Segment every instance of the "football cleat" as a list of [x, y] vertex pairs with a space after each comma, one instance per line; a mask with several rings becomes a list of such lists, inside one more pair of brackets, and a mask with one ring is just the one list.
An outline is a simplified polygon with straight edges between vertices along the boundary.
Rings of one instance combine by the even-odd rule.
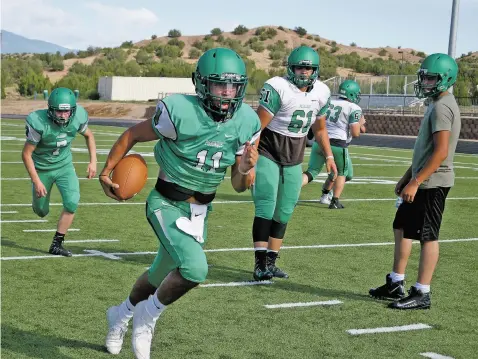
[[108, 309], [106, 314], [107, 318], [108, 326], [108, 332], [106, 337], [106, 341], [105, 345], [108, 352], [112, 354], [119, 354], [122, 348], [124, 337], [128, 329], [127, 328], [128, 324], [117, 320], [119, 313], [118, 314], [119, 306], [113, 306]]
[[63, 255], [61, 256], [71, 257], [72, 255], [71, 251], [68, 250], [63, 247], [62, 244], [63, 240], [54, 239], [49, 249], [49, 253], [55, 255]]
[[431, 302], [430, 293], [424, 293], [412, 285], [408, 293], [409, 295], [406, 297], [397, 301], [393, 302], [388, 305], [389, 308], [394, 309], [408, 310], [415, 309], [429, 309], [431, 306]]
[[147, 305], [147, 299], [137, 304], [134, 315], [133, 319], [132, 342], [132, 349], [135, 355], [135, 359], [150, 359], [151, 343], [155, 328], [157, 318], [153, 318], [151, 314], [147, 310], [146, 303]]
[[390, 274], [387, 274], [386, 279], [386, 283], [379, 287], [370, 289], [369, 294], [373, 297], [380, 299], [401, 299], [405, 296], [404, 285], [404, 281], [392, 282]]
[[338, 199], [334, 200], [333, 198], [332, 201], [330, 203], [328, 208], [331, 209], [344, 209], [345, 207], [340, 203]]
[[319, 202], [320, 204], [324, 204], [329, 205], [331, 203], [331, 199], [329, 198], [329, 194], [322, 194], [322, 196], [320, 198]]
[[284, 278], [285, 279], [289, 278], [288, 274], [275, 265], [276, 259], [279, 258], [278, 253], [272, 252], [268, 252], [267, 255], [267, 266], [268, 270], [272, 275], [272, 277], [280, 278]]

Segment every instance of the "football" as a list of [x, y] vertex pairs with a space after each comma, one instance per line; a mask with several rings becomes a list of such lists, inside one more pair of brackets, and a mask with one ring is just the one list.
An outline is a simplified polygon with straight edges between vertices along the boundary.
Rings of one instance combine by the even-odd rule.
[[118, 184], [120, 187], [114, 190], [115, 194], [122, 200], [128, 200], [140, 192], [147, 182], [148, 172], [147, 164], [141, 155], [137, 154], [130, 154], [121, 159], [113, 171], [112, 182]]

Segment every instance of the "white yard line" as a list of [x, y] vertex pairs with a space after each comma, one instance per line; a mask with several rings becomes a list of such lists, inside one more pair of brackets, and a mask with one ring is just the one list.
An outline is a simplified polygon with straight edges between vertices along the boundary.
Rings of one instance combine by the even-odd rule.
[[[56, 229], [29, 229], [27, 230], [23, 230], [23, 232], [28, 232], [26, 233], [33, 232], [55, 232], [58, 230]], [[80, 229], [71, 228], [67, 230], [69, 231], [67, 232], [73, 232], [80, 231]]]
[[[407, 162], [411, 164], [412, 159], [407, 157], [391, 156], [377, 154], [363, 153], [355, 153], [349, 152], [352, 156], [352, 158], [361, 158], [369, 160], [374, 160], [374, 158], [364, 157], [362, 156], [366, 156], [377, 157], [381, 160], [390, 159], [400, 159]], [[455, 161], [452, 163], [456, 164], [469, 165], [478, 165], [478, 163], [464, 162], [459, 162]], [[397, 161], [393, 161], [391, 162], [395, 162]]]
[[263, 306], [269, 309], [286, 308], [306, 307], [315, 306], [325, 306], [342, 304], [344, 302], [337, 300], [331, 300], [327, 301], [305, 302], [290, 303], [286, 303], [269, 305], [265, 305]]
[[[401, 149], [385, 147], [374, 146], [370, 146], [356, 145], [352, 144], [349, 148], [358, 148], [369, 149], [373, 149], [381, 151], [385, 151], [400, 152], [407, 153], [411, 155], [413, 151], [413, 149]], [[475, 154], [455, 153], [455, 156], [471, 157], [476, 156]]]
[[386, 333], [404, 331], [431, 329], [432, 327], [426, 324], [419, 323], [415, 324], [401, 326], [383, 327], [376, 328], [358, 329], [352, 329], [345, 331], [352, 335], [372, 334], [381, 333]]
[[13, 214], [18, 213], [18, 211], [0, 211], [0, 214]]
[[83, 251], [87, 253], [103, 257], [108, 259], [117, 260], [122, 260], [122, 258], [114, 255], [110, 253], [106, 253], [101, 251], [95, 250], [85, 250]]
[[[380, 242], [376, 243], [368, 243], [346, 244], [329, 244], [313, 245], [291, 246], [285, 246], [281, 248], [282, 250], [293, 249], [315, 249], [338, 248], [361, 247], [387, 246], [394, 245], [394, 242]], [[145, 251], [143, 252], [121, 252], [107, 253], [101, 252], [101, 254], [97, 253], [81, 254], [73, 254], [73, 257], [86, 257], [110, 255], [116, 257], [134, 255], [156, 255], [158, 251]], [[44, 259], [59, 257], [54, 255], [43, 255], [41, 256], [9, 256], [0, 258], [2, 260], [21, 260]], [[207, 253], [253, 251], [255, 248], [248, 247], [242, 248], [227, 248], [207, 249], [203, 251]], [[441, 244], [446, 243], [473, 242], [478, 240], [478, 238], [466, 238], [462, 239], [439, 240]], [[413, 244], [419, 244], [416, 240]]]
[[0, 223], [41, 223], [48, 222], [48, 220], [0, 220]]
[[[143, 202], [126, 202], [91, 202], [79, 203], [80, 206], [99, 206], [136, 205], [140, 205], [144, 206], [146, 204]], [[382, 201], [396, 201], [396, 197], [394, 198], [361, 198], [341, 199], [341, 201], [346, 202], [359, 202]], [[253, 203], [253, 200], [237, 200], [233, 201], [213, 201], [212, 204], [244, 204]], [[0, 207], [27, 207], [31, 206], [31, 203], [24, 203], [8, 204], [2, 203]], [[478, 200], [478, 197], [450, 197], [446, 200]], [[310, 203], [314, 203], [319, 202], [318, 198], [317, 200], [299, 200], [298, 202]], [[63, 203], [50, 203], [50, 206], [63, 206]]]
[[[27, 180], [31, 180], [30, 177], [20, 177], [16, 178], [14, 177], [10, 178], [6, 177], [8, 178], [0, 178], [1, 181], [12, 181]], [[92, 180], [84, 177], [78, 177], [79, 180]], [[149, 177], [146, 179], [151, 180], [157, 180], [157, 177]], [[97, 175], [96, 177], [92, 177], [95, 179], [99, 178], [98, 177]]]
[[117, 239], [85, 239], [83, 240], [66, 240], [63, 242], [68, 243], [85, 243], [102, 242], [119, 242], [119, 240]]
[[201, 284], [198, 286], [204, 288], [217, 287], [232, 287], [245, 286], [266, 285], [270, 285], [274, 283], [274, 282], [267, 280], [263, 280], [265, 281], [253, 281], [235, 282], [221, 283], [217, 283]]
[[426, 358], [435, 359], [454, 359], [453, 357], [447, 356], [432, 352], [427, 352], [423, 353], [420, 353], [420, 355], [426, 357]]

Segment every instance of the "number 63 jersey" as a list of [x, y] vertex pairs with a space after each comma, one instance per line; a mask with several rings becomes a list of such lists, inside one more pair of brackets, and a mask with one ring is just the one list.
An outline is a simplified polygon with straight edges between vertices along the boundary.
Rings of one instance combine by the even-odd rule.
[[325, 84], [318, 80], [304, 93], [284, 77], [273, 77], [266, 82], [261, 90], [259, 104], [274, 116], [272, 120], [262, 132], [259, 147], [259, 153], [264, 156], [281, 165], [294, 165], [302, 163], [303, 159], [307, 133], [317, 117], [325, 115], [330, 101], [330, 90]]
[[75, 115], [71, 117], [68, 123], [63, 126], [57, 124], [48, 118], [47, 109], [38, 110], [31, 113], [27, 116], [25, 125], [27, 142], [36, 146], [32, 156], [36, 169], [43, 170], [54, 170], [62, 167], [72, 161], [71, 144], [77, 133], [83, 134], [88, 129], [88, 115], [86, 110], [78, 104]]
[[362, 109], [356, 104], [344, 99], [339, 99], [337, 100], [332, 100], [326, 113], [327, 119], [326, 125], [329, 137], [332, 140], [338, 140], [333, 142], [341, 144], [341, 147], [345, 147], [351, 142], [352, 138], [350, 128], [351, 125], [358, 124], [362, 116]]

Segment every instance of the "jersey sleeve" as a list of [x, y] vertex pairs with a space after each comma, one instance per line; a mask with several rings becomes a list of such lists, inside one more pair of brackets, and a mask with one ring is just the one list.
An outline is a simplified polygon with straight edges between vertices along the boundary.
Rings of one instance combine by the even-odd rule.
[[431, 117], [432, 133], [440, 131], [451, 131], [454, 119], [453, 111], [447, 106], [440, 103], [436, 105], [431, 114], [432, 118]]
[[261, 130], [261, 123], [255, 111], [251, 110], [250, 113], [251, 118], [252, 116], [252, 122], [251, 120], [252, 125], [248, 126], [247, 131], [245, 131], [244, 135], [240, 136], [240, 139], [242, 139], [242, 142], [240, 146], [236, 152], [236, 156], [240, 156], [244, 153], [245, 144], [248, 140], [251, 144], [255, 144], [260, 136]]
[[281, 98], [279, 92], [270, 84], [266, 82], [260, 92], [259, 104], [263, 107], [274, 116], [280, 109], [281, 105]]
[[154, 131], [160, 139], [165, 139], [165, 138], [173, 140], [177, 140], [177, 129], [176, 125], [173, 120], [170, 116], [168, 109], [166, 105], [162, 100], [157, 104], [155, 113], [152, 119], [152, 126]]
[[327, 112], [328, 111], [331, 100], [330, 93], [327, 99], [325, 104], [321, 107], [317, 115], [317, 117], [321, 117], [325, 115]]
[[348, 123], [350, 124], [354, 124], [359, 122], [362, 116], [362, 110], [360, 109], [353, 109], [350, 114], [348, 118]]
[[78, 131], [80, 134], [84, 134], [88, 128], [89, 119], [87, 111], [82, 107], [80, 106], [78, 106], [76, 115], [78, 116], [80, 124], [79, 127]]
[[36, 145], [40, 142], [43, 131], [43, 129], [39, 122], [39, 121], [36, 120], [36, 115], [33, 113], [26, 118], [25, 128], [26, 130], [26, 141], [31, 144]]

